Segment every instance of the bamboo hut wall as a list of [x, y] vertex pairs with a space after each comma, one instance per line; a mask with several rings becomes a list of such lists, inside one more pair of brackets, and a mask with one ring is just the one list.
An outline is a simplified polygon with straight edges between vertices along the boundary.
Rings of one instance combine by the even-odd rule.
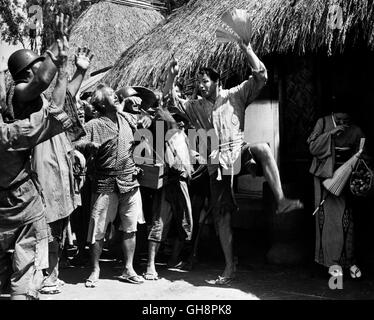
[[374, 155], [374, 126], [374, 114], [372, 106], [374, 102], [374, 83], [372, 76], [374, 69], [373, 54], [369, 51], [353, 51], [331, 57], [327, 57], [323, 55], [316, 55], [305, 57], [286, 56], [281, 59], [278, 64], [281, 68], [280, 77], [281, 81], [280, 98], [280, 127], [281, 143], [280, 147], [281, 161], [281, 172], [285, 180], [295, 180], [308, 175], [311, 158], [306, 141], [312, 130], [318, 118], [331, 113], [331, 97], [335, 96], [346, 105], [341, 108], [347, 109], [357, 123], [364, 131], [368, 138], [368, 151], [370, 155]]

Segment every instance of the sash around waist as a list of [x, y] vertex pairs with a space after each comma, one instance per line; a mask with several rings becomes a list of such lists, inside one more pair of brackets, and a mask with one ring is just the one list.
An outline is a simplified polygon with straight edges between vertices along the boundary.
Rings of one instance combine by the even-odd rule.
[[129, 175], [133, 173], [136, 174], [137, 172], [135, 166], [135, 165], [129, 168], [123, 169], [105, 169], [95, 170], [94, 174], [100, 176], [116, 176]]

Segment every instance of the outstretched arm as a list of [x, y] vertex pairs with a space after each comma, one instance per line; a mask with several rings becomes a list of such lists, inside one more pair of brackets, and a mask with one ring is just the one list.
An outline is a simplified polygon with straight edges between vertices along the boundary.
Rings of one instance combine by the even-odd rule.
[[58, 52], [57, 58], [52, 51], [47, 51], [48, 54], [52, 62], [53, 62], [58, 73], [57, 77], [57, 81], [54, 90], [52, 94], [52, 100], [58, 107], [62, 107], [64, 105], [66, 94], [67, 84], [68, 78], [67, 74], [68, 48], [68, 43], [66, 37], [64, 37], [62, 42], [61, 40], [57, 40]]
[[[44, 54], [45, 58], [38, 69], [31, 82], [29, 83], [21, 83], [16, 86], [14, 93], [14, 98], [20, 103], [25, 103], [33, 100], [40, 96], [40, 94], [46, 90], [49, 86], [53, 79], [57, 71], [56, 67], [48, 54]], [[69, 21], [69, 17], [61, 14], [60, 16], [56, 16], [57, 33], [56, 38], [62, 40], [62, 37], [67, 34], [68, 30]], [[54, 55], [58, 55], [58, 46], [57, 41], [47, 50]]]
[[268, 79], [266, 67], [257, 56], [253, 50], [251, 44], [246, 45], [243, 41], [238, 42], [239, 46], [245, 54], [248, 60], [250, 66], [252, 70], [252, 74], [250, 75], [249, 79], [237, 87], [233, 88], [233, 92], [238, 92], [239, 95], [244, 107], [246, 107], [257, 97], [261, 90], [265, 85]]
[[[164, 97], [170, 94], [175, 98], [176, 98], [175, 90], [176, 84], [176, 79], [179, 74], [180, 69], [178, 63], [176, 59], [173, 59], [168, 68], [168, 73], [166, 81], [164, 86], [162, 90], [162, 93]], [[183, 99], [177, 98], [180, 100], [184, 101]]]
[[247, 45], [242, 41], [238, 43], [240, 47], [245, 54], [249, 62], [250, 66], [252, 69], [253, 70], [259, 70], [263, 67], [264, 67], [263, 63], [262, 63], [253, 50], [251, 45], [250, 43]]
[[242, 40], [240, 43], [239, 41], [239, 46], [245, 54], [248, 60], [250, 66], [252, 70], [253, 75], [257, 81], [262, 82], [265, 84], [267, 80], [268, 76], [267, 75], [267, 71], [264, 64], [261, 61], [255, 53], [250, 43], [249, 42], [247, 46]]
[[40, 143], [49, 139], [55, 135], [60, 133], [70, 128], [73, 124], [67, 113], [63, 109], [66, 92], [67, 80], [67, 74], [66, 70], [67, 64], [67, 55], [66, 51], [68, 47], [66, 37], [64, 37], [64, 42], [57, 40], [58, 50], [57, 58], [52, 52], [48, 51], [51, 60], [54, 64], [58, 72], [57, 82], [52, 95], [52, 102], [48, 107], [30, 115], [27, 119], [16, 121], [10, 124], [6, 124], [0, 121], [0, 149], [16, 151], [29, 149]]
[[58, 108], [55, 104], [51, 104], [46, 109], [42, 109], [37, 112], [32, 114], [27, 118], [23, 120], [18, 120], [12, 123], [3, 123], [0, 116], [0, 153], [6, 150], [11, 151], [18, 151], [30, 149], [34, 147], [38, 144], [45, 141], [58, 134], [68, 129], [72, 124], [68, 116], [62, 108]]
[[75, 97], [80, 88], [81, 85], [89, 66], [94, 55], [93, 53], [90, 57], [90, 51], [91, 50], [86, 47], [82, 48], [84, 49], [78, 48], [78, 49], [77, 55], [76, 53], [75, 58], [76, 71], [71, 81], [69, 82], [68, 89], [72, 96]]
[[162, 90], [162, 95], [165, 96], [170, 93], [173, 88], [175, 84], [176, 78], [179, 72], [179, 68], [178, 64], [176, 60], [173, 60], [170, 65], [167, 72], [167, 77], [166, 81]]

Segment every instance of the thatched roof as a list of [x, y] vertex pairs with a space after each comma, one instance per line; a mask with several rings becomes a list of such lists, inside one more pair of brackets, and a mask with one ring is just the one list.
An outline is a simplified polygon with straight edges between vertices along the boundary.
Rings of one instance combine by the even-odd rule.
[[71, 53], [75, 53], [78, 47], [88, 46], [95, 55], [90, 67], [90, 72], [112, 65], [118, 59], [120, 54], [136, 42], [140, 37], [149, 32], [159, 23], [164, 19], [161, 13], [156, 10], [129, 5], [130, 1], [124, 2], [116, 1], [116, 3], [108, 1], [101, 1], [94, 4], [79, 17], [72, 29], [69, 41]]
[[145, 85], [156, 87], [161, 79], [165, 77], [165, 71], [173, 54], [180, 63], [183, 75], [187, 78], [193, 76], [197, 68], [203, 65], [210, 65], [225, 70], [233, 68], [245, 72], [247, 65], [243, 55], [236, 44], [217, 44], [215, 40], [215, 30], [221, 24], [220, 17], [225, 11], [231, 8], [240, 8], [247, 9], [252, 17], [253, 31], [252, 44], [256, 52], [262, 56], [275, 53], [280, 54], [302, 54], [319, 51], [333, 54], [360, 43], [372, 49], [374, 45], [374, 24], [373, 13], [374, 5], [372, 0], [340, 0], [343, 11], [343, 27], [339, 30], [332, 30], [328, 23], [328, 13], [330, 4], [328, 0], [300, 0], [296, 1], [284, 0], [190, 0], [188, 4], [181, 8], [164, 23], [159, 25], [150, 33], [142, 38], [133, 46], [125, 51], [109, 73], [103, 79], [115, 88], [126, 85]]
[[83, 93], [87, 91], [90, 92], [95, 86], [108, 72], [108, 70], [95, 74], [91, 74], [89, 78], [83, 81], [80, 88], [80, 92]]

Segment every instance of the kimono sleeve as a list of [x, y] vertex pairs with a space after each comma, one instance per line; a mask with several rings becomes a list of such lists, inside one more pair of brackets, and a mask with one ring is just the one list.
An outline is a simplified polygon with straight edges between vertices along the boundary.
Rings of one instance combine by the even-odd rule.
[[309, 145], [309, 149], [311, 154], [319, 159], [323, 159], [328, 157], [332, 155], [332, 137], [331, 133], [327, 132], [323, 132], [324, 128], [324, 119], [320, 118], [317, 122], [311, 135], [308, 137], [307, 142]]

